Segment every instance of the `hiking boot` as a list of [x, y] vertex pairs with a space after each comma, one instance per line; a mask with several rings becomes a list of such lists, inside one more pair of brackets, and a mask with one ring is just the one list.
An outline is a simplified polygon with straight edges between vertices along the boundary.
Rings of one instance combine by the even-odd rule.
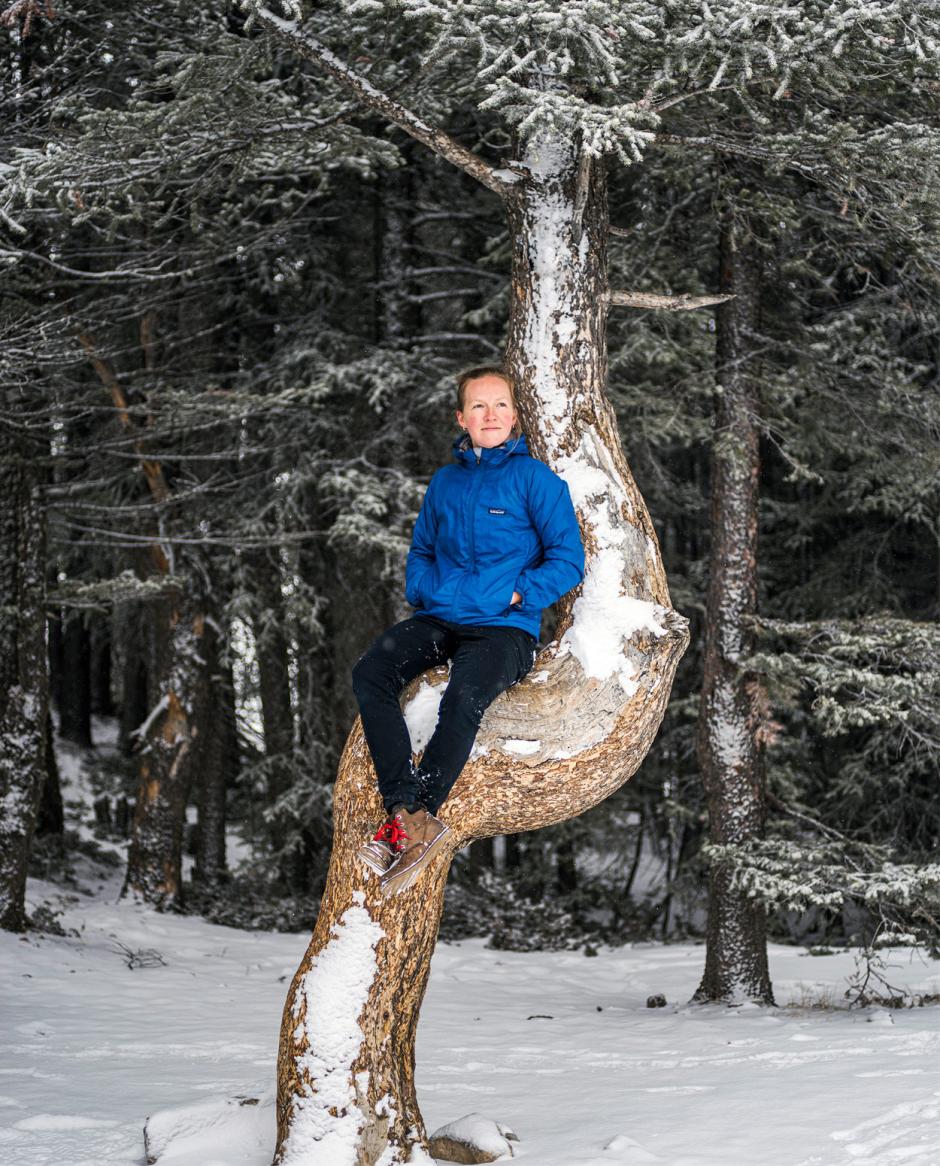
[[395, 814], [392, 821], [397, 824], [404, 837], [404, 848], [391, 864], [381, 881], [382, 894], [387, 897], [400, 893], [411, 887], [436, 853], [446, 835], [450, 833], [450, 829], [423, 807], [411, 812], [402, 807]]
[[384, 875], [398, 855], [403, 852], [408, 843], [407, 837], [394, 817], [390, 816], [377, 832], [372, 839], [360, 847], [357, 853], [360, 860], [373, 871], [380, 876]]

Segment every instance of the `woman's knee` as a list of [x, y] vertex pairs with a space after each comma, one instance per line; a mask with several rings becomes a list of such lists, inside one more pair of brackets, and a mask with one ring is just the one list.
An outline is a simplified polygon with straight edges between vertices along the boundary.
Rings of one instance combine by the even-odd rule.
[[504, 690], [505, 686], [493, 690], [472, 686], [466, 686], [455, 689], [452, 683], [445, 691], [440, 704], [439, 719], [443, 721], [454, 720], [468, 722], [478, 727], [488, 706]]
[[352, 685], [355, 696], [359, 702], [378, 693], [392, 692], [397, 693], [403, 687], [395, 670], [383, 656], [370, 650], [365, 653], [354, 665], [352, 671]]

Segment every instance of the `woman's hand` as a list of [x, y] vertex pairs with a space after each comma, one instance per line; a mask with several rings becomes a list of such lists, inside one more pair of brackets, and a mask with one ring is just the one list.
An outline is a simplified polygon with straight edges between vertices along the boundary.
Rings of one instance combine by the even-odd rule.
[[521, 594], [514, 590], [512, 597], [510, 606], [512, 606], [522, 602], [522, 598]]

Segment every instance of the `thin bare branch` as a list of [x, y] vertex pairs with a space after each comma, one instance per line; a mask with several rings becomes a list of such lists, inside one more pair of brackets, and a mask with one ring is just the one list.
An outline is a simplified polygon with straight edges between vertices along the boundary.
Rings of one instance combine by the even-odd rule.
[[627, 306], [636, 308], [675, 311], [691, 310], [721, 304], [735, 297], [731, 295], [693, 296], [685, 294], [670, 296], [649, 293], [612, 290], [609, 294], [609, 304], [614, 305]]
[[374, 86], [368, 79], [353, 69], [315, 37], [293, 22], [280, 17], [265, 7], [257, 11], [257, 20], [283, 43], [324, 69], [333, 79], [356, 95], [361, 102], [396, 125], [408, 134], [503, 198], [508, 199], [513, 196], [513, 184], [498, 175], [492, 166], [464, 147], [439, 128], [433, 126]]

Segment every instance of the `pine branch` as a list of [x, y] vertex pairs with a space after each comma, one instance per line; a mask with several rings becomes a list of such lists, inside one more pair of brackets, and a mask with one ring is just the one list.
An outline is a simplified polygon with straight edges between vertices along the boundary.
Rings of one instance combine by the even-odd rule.
[[431, 125], [380, 90], [335, 54], [313, 35], [300, 29], [296, 23], [283, 19], [266, 8], [257, 8], [255, 18], [283, 43], [322, 68], [337, 82], [355, 94], [364, 105], [383, 116], [408, 134], [503, 198], [508, 200], [513, 194], [513, 184], [498, 175], [494, 168], [440, 129]]
[[[2, 248], [0, 252], [0, 262], [28, 259], [44, 265], [58, 272], [79, 278], [84, 281], [108, 281], [126, 280], [150, 282], [175, 280], [184, 275], [192, 275], [196, 268], [188, 268], [183, 271], [179, 270], [159, 271], [136, 269], [119, 269], [104, 271], [89, 271], [76, 269], [50, 259], [42, 254], [24, 249]], [[211, 265], [203, 263], [203, 268]]]
[[780, 154], [769, 148], [751, 143], [735, 141], [715, 135], [687, 135], [671, 133], [655, 133], [654, 140], [656, 144], [671, 145], [709, 149], [721, 154], [780, 164], [805, 176], [816, 181], [832, 180], [835, 176], [830, 165], [821, 158], [816, 162], [802, 162], [792, 155]]

